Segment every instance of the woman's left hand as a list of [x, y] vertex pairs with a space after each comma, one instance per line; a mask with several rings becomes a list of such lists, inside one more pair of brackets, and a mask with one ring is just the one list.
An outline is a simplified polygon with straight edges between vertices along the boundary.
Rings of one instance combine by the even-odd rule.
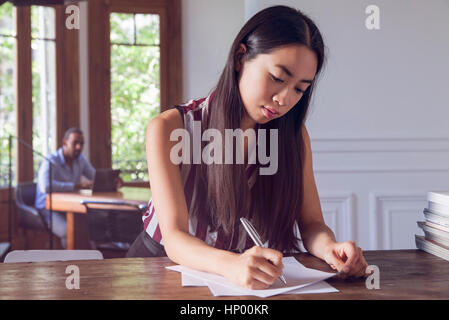
[[339, 275], [344, 279], [350, 277], [358, 278], [360, 277], [367, 276], [366, 271], [368, 264], [363, 256], [361, 248], [356, 245], [354, 241], [348, 241], [344, 242], [336, 242], [329, 245], [326, 249], [324, 256], [324, 260], [334, 269], [343, 272]]

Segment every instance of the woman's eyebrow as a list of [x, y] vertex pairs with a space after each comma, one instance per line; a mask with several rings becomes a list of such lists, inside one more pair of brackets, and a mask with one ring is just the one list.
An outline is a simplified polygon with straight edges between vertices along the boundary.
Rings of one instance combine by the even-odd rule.
[[[289, 77], [293, 77], [293, 75], [289, 69], [285, 66], [280, 64], [276, 64], [275, 66], [283, 70]], [[299, 81], [302, 82], [311, 84], [313, 81], [314, 80], [305, 79]]]

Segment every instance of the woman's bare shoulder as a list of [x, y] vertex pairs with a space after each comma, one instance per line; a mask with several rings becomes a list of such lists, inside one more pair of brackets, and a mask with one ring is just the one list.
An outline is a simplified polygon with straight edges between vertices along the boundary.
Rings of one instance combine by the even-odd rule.
[[172, 131], [176, 129], [184, 128], [183, 120], [178, 110], [176, 109], [170, 109], [161, 113], [152, 119], [148, 125], [147, 130], [147, 136], [152, 136], [157, 139], [161, 137], [161, 136], [165, 136], [169, 137]]
[[154, 122], [164, 126], [164, 127], [172, 129], [180, 128], [184, 128], [183, 120], [181, 117], [181, 115], [177, 109], [170, 109], [161, 113], [151, 120], [150, 125]]

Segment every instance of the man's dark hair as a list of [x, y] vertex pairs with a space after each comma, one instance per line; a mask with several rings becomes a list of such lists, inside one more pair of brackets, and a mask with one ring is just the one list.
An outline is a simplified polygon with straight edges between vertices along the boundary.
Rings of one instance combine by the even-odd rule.
[[69, 138], [70, 134], [75, 133], [82, 135], [83, 135], [83, 134], [82, 130], [76, 127], [73, 127], [69, 129], [65, 132], [63, 139], [63, 140], [67, 140]]

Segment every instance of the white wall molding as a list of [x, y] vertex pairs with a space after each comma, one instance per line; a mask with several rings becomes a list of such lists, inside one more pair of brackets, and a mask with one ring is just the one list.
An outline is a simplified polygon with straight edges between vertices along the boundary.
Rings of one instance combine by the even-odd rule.
[[440, 166], [436, 167], [427, 167], [405, 166], [376, 166], [378, 167], [370, 166], [357, 166], [359, 167], [351, 166], [323, 166], [315, 166], [314, 172], [317, 173], [384, 173], [407, 172], [449, 172], [449, 166], [447, 167]]
[[326, 224], [333, 230], [338, 241], [356, 240], [354, 231], [356, 226], [355, 203], [355, 195], [351, 192], [342, 193], [328, 192], [321, 192], [320, 198], [323, 215], [327, 221]]
[[314, 161], [315, 173], [362, 173], [391, 172], [449, 172], [449, 138], [443, 137], [417, 137], [411, 138], [385, 137], [381, 138], [363, 137], [352, 138], [326, 137], [312, 139], [312, 149]]
[[[417, 220], [422, 215], [422, 211], [426, 205], [426, 199], [427, 191], [421, 191], [412, 190], [408, 191], [396, 191], [370, 192], [369, 197], [369, 201], [370, 245], [372, 250], [388, 250], [397, 249], [393, 246], [395, 231], [398, 239], [403, 232], [410, 232], [409, 228], [401, 228], [401, 230], [394, 230], [393, 217], [399, 214], [410, 214], [410, 219], [403, 220], [404, 224], [411, 225], [415, 225]], [[418, 217], [414, 214], [418, 214]]]
[[369, 137], [345, 137], [347, 138], [329, 137], [315, 138], [311, 136], [311, 140], [312, 148], [314, 153], [366, 153], [389, 152], [401, 153], [408, 152], [449, 152], [449, 137], [385, 137], [381, 138]]

